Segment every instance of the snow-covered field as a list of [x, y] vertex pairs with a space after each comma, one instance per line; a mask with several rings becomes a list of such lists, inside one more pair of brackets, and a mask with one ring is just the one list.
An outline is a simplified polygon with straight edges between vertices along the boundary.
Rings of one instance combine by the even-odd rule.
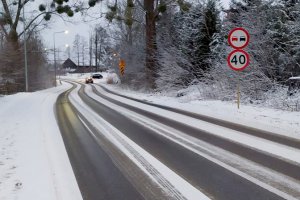
[[32, 93], [21, 93], [8, 96], [0, 97], [0, 122], [1, 126], [0, 131], [0, 200], [30, 200], [34, 199], [45, 200], [52, 200], [56, 199], [71, 200], [82, 199], [81, 195], [76, 182], [58, 127], [56, 123], [54, 112], [54, 105], [58, 95], [70, 87], [70, 84], [64, 84], [55, 88]]
[[[63, 84], [55, 88], [32, 93], [21, 93], [13, 95], [0, 97], [0, 200], [11, 200], [15, 199], [28, 200], [34, 199], [51, 200], [57, 199], [70, 200], [82, 199], [81, 195], [79, 190], [55, 119], [54, 106], [57, 96], [64, 91], [71, 87], [68, 83], [62, 82]], [[100, 83], [109, 89], [121, 94], [155, 103], [164, 105], [235, 122], [300, 139], [300, 113], [265, 108], [257, 106], [248, 106], [242, 105], [239, 110], [235, 103], [218, 101], [199, 101], [173, 97], [161, 96], [157, 94], [143, 93], [122, 89], [117, 85], [110, 85], [106, 84], [106, 79], [110, 77], [117, 80], [115, 75], [103, 73], [104, 79], [95, 80], [95, 83]], [[83, 82], [88, 75], [84, 74], [75, 74], [60, 78]]]

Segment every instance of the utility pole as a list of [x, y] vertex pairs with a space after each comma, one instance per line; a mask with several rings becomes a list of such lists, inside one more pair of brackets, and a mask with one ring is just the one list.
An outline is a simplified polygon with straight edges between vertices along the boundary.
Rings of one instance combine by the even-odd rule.
[[82, 42], [81, 46], [82, 60], [82, 66], [85, 66], [85, 48], [86, 50], [85, 43], [86, 43], [84, 37], [82, 37], [82, 41], [80, 42]]
[[89, 40], [89, 55], [90, 59], [89, 57], [89, 63], [91, 69], [92, 63], [92, 37], [90, 33]]
[[25, 15], [25, 5], [23, 2], [23, 19], [24, 35], [24, 57], [25, 73], [25, 91], [28, 92], [28, 72], [27, 57], [27, 53], [26, 38], [26, 30]]
[[67, 50], [68, 58], [70, 58], [70, 45], [67, 45]]
[[100, 66], [101, 59], [102, 45], [102, 39], [101, 41], [102, 36], [101, 35], [100, 41], [100, 45], [99, 58], [99, 68]]
[[97, 62], [98, 56], [98, 48], [97, 50], [98, 44], [98, 35], [97, 30], [96, 28], [95, 39], [95, 59], [96, 71], [97, 73], [98, 64], [98, 60]]
[[54, 77], [55, 83], [55, 88], [57, 85], [57, 80], [56, 76], [57, 74], [56, 59], [56, 53], [55, 49], [56, 51], [55, 42], [55, 35], [61, 33], [69, 34], [68, 33], [67, 29], [66, 31], [62, 31], [56, 32], [53, 33], [53, 37], [54, 51], [54, 69], [55, 75], [54, 73], [55, 79]]

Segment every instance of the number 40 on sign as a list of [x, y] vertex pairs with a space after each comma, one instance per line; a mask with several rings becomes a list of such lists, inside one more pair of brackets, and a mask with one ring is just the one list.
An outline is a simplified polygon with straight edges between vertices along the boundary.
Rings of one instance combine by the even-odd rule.
[[228, 64], [230, 68], [236, 71], [241, 71], [246, 68], [249, 64], [249, 54], [243, 50], [233, 50], [229, 55], [227, 59]]

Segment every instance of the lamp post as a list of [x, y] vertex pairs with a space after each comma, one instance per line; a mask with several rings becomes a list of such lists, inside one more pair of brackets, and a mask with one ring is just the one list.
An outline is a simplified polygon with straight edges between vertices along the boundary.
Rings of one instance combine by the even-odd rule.
[[55, 88], [57, 86], [57, 82], [56, 78], [57, 72], [56, 64], [56, 60], [55, 45], [55, 36], [56, 34], [63, 33], [68, 34], [68, 31], [67, 30], [65, 31], [54, 32], [53, 35], [54, 49], [54, 64], [55, 78]]
[[27, 53], [26, 38], [26, 30], [25, 15], [25, 5], [23, 2], [23, 27], [24, 31], [23, 29], [24, 39], [24, 59], [25, 75], [25, 91], [28, 92], [28, 72], [27, 57]]

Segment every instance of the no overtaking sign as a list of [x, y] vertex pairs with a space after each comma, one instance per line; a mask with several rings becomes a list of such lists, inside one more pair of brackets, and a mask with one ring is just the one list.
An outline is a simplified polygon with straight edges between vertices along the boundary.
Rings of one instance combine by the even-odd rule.
[[248, 44], [250, 39], [250, 36], [248, 32], [243, 28], [235, 28], [231, 30], [228, 37], [228, 41], [230, 45], [231, 46], [236, 49], [241, 49], [245, 48]]

